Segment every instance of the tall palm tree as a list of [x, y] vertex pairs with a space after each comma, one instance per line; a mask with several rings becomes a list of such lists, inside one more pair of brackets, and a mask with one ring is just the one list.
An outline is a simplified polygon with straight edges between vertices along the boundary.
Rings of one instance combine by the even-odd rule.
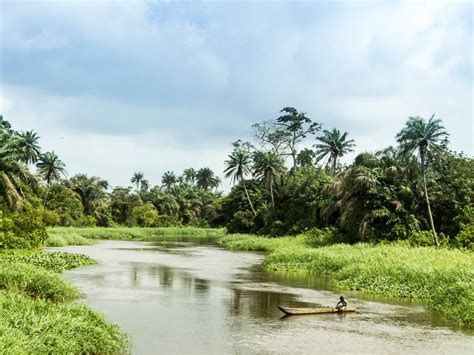
[[51, 152], [47, 152], [40, 155], [39, 160], [36, 165], [38, 171], [42, 176], [49, 186], [52, 181], [58, 181], [61, 177], [61, 175], [65, 176], [66, 174], [65, 165], [53, 151]]
[[337, 163], [337, 159], [342, 156], [349, 152], [352, 152], [355, 145], [354, 139], [346, 140], [348, 133], [344, 132], [343, 134], [335, 128], [331, 131], [323, 130], [322, 135], [315, 138], [322, 143], [314, 145], [316, 149], [317, 154], [316, 160], [319, 161], [325, 157], [329, 155], [328, 164], [331, 164], [331, 170], [333, 177], [335, 174]]
[[183, 171], [183, 174], [186, 182], [191, 183], [189, 184], [194, 185], [196, 178], [196, 176], [197, 172], [192, 168], [188, 168]]
[[166, 189], [168, 192], [173, 186], [173, 185], [177, 183], [177, 178], [174, 172], [168, 171], [166, 171], [163, 175], [161, 180], [163, 185]]
[[250, 154], [248, 152], [241, 149], [235, 149], [228, 157], [229, 159], [225, 161], [226, 167], [224, 173], [226, 178], [231, 178], [234, 184], [238, 181], [242, 184], [248, 201], [252, 211], [255, 216], [257, 215], [250, 198], [246, 187], [245, 180], [245, 175], [250, 174], [251, 172], [251, 166], [252, 162]]
[[17, 144], [16, 145], [21, 161], [27, 164], [32, 163], [36, 163], [41, 155], [41, 149], [38, 143], [40, 137], [33, 130], [29, 130], [31, 131], [22, 132], [18, 134]]
[[401, 153], [406, 156], [412, 155], [413, 153], [418, 152], [418, 156], [420, 160], [421, 170], [423, 181], [423, 186], [430, 224], [436, 245], [439, 247], [439, 242], [433, 220], [428, 194], [426, 178], [426, 168], [428, 160], [434, 158], [437, 153], [445, 148], [448, 142], [449, 135], [441, 124], [441, 119], [434, 119], [434, 113], [428, 121], [419, 116], [409, 118], [404, 127], [396, 136], [397, 140], [400, 145]]
[[211, 188], [216, 187], [220, 184], [219, 183], [218, 179], [210, 168], [206, 167], [199, 169], [196, 174], [196, 182], [198, 187], [203, 189], [207, 191]]
[[274, 218], [276, 218], [276, 213], [274, 197], [273, 188], [275, 178], [279, 176], [285, 169], [283, 160], [281, 158], [278, 154], [272, 151], [266, 152], [261, 152], [259, 151], [254, 154], [254, 163], [253, 168], [255, 177], [263, 181], [270, 194], [273, 214]]
[[141, 182], [142, 182], [144, 178], [144, 174], [141, 172], [135, 172], [132, 177], [131, 180], [131, 182], [136, 184], [136, 192], [138, 196], [139, 191], [139, 187]]

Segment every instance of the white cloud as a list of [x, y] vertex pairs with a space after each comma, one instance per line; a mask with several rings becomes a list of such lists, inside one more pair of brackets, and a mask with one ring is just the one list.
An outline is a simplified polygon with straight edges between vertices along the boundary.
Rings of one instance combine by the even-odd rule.
[[101, 2], [65, 4], [54, 2], [35, 2], [32, 6], [2, 3], [2, 23], [0, 35], [2, 55], [0, 110], [19, 129], [34, 129], [39, 132], [47, 149], [55, 149], [73, 172], [84, 171], [107, 178], [114, 184], [127, 184], [128, 177], [134, 170], [143, 170], [156, 184], [164, 170], [180, 171], [189, 166], [209, 166], [220, 173], [232, 141], [247, 137], [252, 123], [277, 117], [280, 107], [294, 106], [329, 129], [335, 126], [356, 140], [358, 151], [375, 150], [394, 143], [394, 137], [410, 115], [430, 116], [434, 112], [442, 118], [451, 136], [452, 148], [473, 154], [472, 27], [472, 3], [391, 2], [363, 3], [202, 3]]

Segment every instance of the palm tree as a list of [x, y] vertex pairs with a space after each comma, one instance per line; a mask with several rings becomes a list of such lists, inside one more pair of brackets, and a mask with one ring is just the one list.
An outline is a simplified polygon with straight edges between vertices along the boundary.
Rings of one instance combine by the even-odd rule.
[[39, 137], [33, 130], [29, 130], [31, 131], [22, 132], [16, 137], [18, 137], [16, 145], [19, 155], [21, 161], [27, 164], [32, 163], [36, 163], [41, 155], [41, 149], [38, 143]]
[[51, 152], [47, 152], [40, 155], [39, 160], [36, 165], [38, 171], [42, 176], [49, 186], [52, 181], [58, 181], [61, 177], [61, 175], [66, 175], [65, 165], [53, 151]]
[[261, 152], [259, 151], [254, 154], [254, 176], [264, 182], [264, 183], [270, 193], [273, 215], [276, 219], [276, 214], [273, 189], [274, 182], [276, 177], [280, 175], [285, 169], [283, 160], [281, 158], [278, 154], [272, 151], [266, 152]]
[[163, 185], [166, 189], [168, 192], [175, 183], [176, 185], [177, 179], [177, 178], [174, 172], [168, 171], [166, 171], [163, 175], [161, 180]]
[[140, 183], [140, 190], [143, 192], [147, 192], [150, 186], [149, 183], [150, 182], [146, 179], [142, 179]]
[[251, 173], [251, 163], [252, 163], [250, 154], [248, 152], [241, 149], [238, 149], [233, 151], [231, 155], [228, 155], [229, 159], [225, 161], [226, 167], [224, 173], [226, 178], [231, 178], [234, 184], [238, 181], [242, 183], [246, 196], [252, 211], [255, 216], [257, 215], [250, 198], [246, 187], [245, 180], [244, 176]]
[[189, 184], [194, 185], [196, 178], [196, 176], [197, 172], [192, 168], [188, 168], [183, 171], [183, 174], [186, 182], [191, 183]]
[[0, 193], [7, 202], [8, 206], [11, 210], [18, 210], [22, 209], [24, 196], [21, 186], [23, 184], [29, 185], [30, 187], [35, 188], [38, 183], [30, 173], [25, 165], [20, 163], [16, 158], [16, 154], [3, 146], [0, 149]]
[[89, 177], [85, 174], [78, 174], [70, 179], [67, 183], [68, 187], [72, 189], [79, 197], [83, 205], [84, 209], [84, 213], [87, 215], [92, 215], [96, 210], [103, 202], [106, 196], [105, 190], [108, 188], [108, 182], [98, 177]]
[[197, 186], [207, 191], [208, 190], [213, 187], [215, 187], [219, 185], [219, 183], [218, 179], [210, 168], [206, 167], [199, 169], [196, 174], [196, 178]]
[[328, 164], [331, 164], [331, 170], [333, 177], [335, 174], [337, 163], [337, 159], [342, 156], [349, 152], [352, 152], [355, 145], [354, 139], [346, 140], [348, 133], [344, 132], [341, 136], [341, 132], [335, 128], [331, 131], [325, 130], [324, 129], [321, 136], [315, 138], [322, 143], [314, 145], [316, 149], [317, 154], [316, 160], [319, 161], [328, 155], [329, 157]]
[[136, 184], [136, 192], [138, 195], [139, 191], [139, 186], [141, 182], [142, 182], [144, 178], [144, 174], [141, 172], [135, 172], [132, 177], [131, 180], [131, 182]]
[[439, 242], [433, 220], [428, 194], [426, 178], [426, 168], [428, 160], [434, 158], [434, 155], [445, 148], [448, 142], [448, 134], [442, 124], [440, 119], [434, 119], [434, 113], [428, 121], [419, 116], [409, 118], [404, 127], [396, 136], [402, 155], [408, 156], [418, 151], [420, 161], [423, 183], [424, 193], [428, 211], [429, 220], [436, 245], [439, 247]]

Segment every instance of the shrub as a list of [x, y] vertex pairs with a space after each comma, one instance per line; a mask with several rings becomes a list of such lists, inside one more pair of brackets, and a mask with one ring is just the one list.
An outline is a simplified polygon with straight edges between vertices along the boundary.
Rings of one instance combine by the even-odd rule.
[[47, 210], [43, 210], [43, 221], [46, 227], [47, 226], [56, 226], [60, 224], [61, 222], [61, 216], [57, 213], [53, 211]]
[[46, 229], [43, 223], [43, 215], [41, 210], [25, 207], [25, 211], [6, 214], [0, 212], [0, 249], [11, 249], [15, 248], [24, 249], [38, 248], [42, 246], [44, 241], [47, 237]]
[[474, 251], [474, 223], [471, 223], [467, 225], [454, 237], [453, 244], [455, 247], [467, 249], [472, 250]]

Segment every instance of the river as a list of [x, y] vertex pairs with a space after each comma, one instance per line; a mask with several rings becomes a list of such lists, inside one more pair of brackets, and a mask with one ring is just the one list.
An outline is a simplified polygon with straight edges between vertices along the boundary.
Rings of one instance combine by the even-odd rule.
[[343, 292], [351, 305], [356, 305], [360, 312], [355, 314], [331, 314], [283, 317], [276, 305], [299, 306], [335, 305], [340, 295], [332, 290], [324, 280], [306, 273], [275, 273], [264, 270], [260, 265], [264, 256], [258, 253], [229, 251], [203, 239], [198, 244], [178, 237], [176, 241], [150, 242], [102, 241], [92, 246], [76, 246], [47, 249], [87, 254], [96, 260], [98, 265], [78, 268], [64, 273], [64, 278], [76, 285], [86, 296], [84, 302], [101, 311], [131, 336], [134, 354], [251, 354], [255, 353], [308, 354], [472, 354], [474, 350], [474, 336], [445, 325], [440, 316], [416, 304], [360, 294], [356, 292]]

